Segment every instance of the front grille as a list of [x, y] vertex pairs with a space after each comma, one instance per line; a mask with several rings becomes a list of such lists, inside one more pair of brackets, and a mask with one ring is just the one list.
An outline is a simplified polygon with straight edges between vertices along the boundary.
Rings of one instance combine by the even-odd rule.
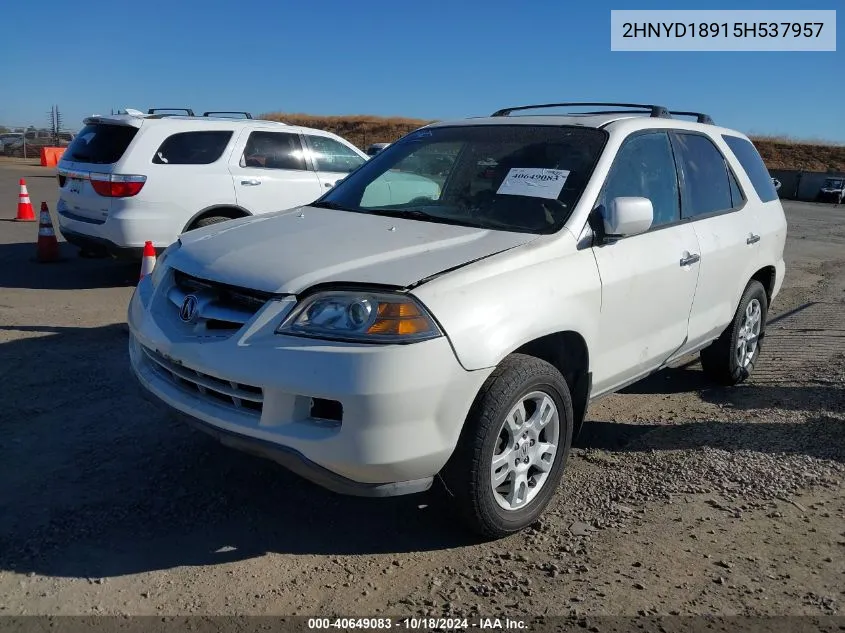
[[178, 270], [174, 270], [174, 284], [168, 295], [178, 311], [188, 295], [194, 295], [201, 299], [195, 324], [207, 330], [235, 330], [241, 327], [262, 307], [275, 295], [255, 290], [241, 288], [192, 276]]
[[159, 353], [142, 346], [143, 351], [152, 364], [153, 368], [159, 376], [188, 391], [242, 412], [253, 413], [259, 417], [263, 409], [263, 390], [259, 387], [220, 379], [172, 361]]

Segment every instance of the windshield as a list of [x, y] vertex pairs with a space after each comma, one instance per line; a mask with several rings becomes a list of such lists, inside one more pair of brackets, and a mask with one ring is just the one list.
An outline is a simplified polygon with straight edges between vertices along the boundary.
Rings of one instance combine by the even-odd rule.
[[837, 189], [843, 187], [843, 179], [826, 179], [824, 187], [827, 188], [832, 188]]
[[421, 220], [520, 232], [549, 233], [561, 228], [583, 192], [607, 138], [606, 131], [570, 126], [536, 126], [514, 124], [429, 128], [416, 131], [383, 150], [317, 202], [316, 206]]

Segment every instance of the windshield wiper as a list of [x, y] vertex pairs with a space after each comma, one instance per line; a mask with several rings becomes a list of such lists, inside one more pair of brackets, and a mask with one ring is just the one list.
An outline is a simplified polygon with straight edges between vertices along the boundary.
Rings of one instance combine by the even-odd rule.
[[307, 206], [309, 206], [334, 210], [351, 211], [355, 209], [350, 209], [339, 204], [331, 201], [324, 201], [320, 202], [315, 202]]
[[472, 227], [476, 228], [480, 228], [477, 223], [454, 218], [447, 217], [431, 214], [421, 210], [413, 209], [406, 210], [402, 209], [368, 209], [363, 211], [370, 214], [377, 215], [418, 220]]

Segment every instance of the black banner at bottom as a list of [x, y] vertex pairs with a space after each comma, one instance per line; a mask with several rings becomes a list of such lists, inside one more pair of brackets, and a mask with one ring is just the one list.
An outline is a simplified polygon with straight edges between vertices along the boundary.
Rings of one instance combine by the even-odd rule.
[[545, 633], [577, 631], [596, 633], [845, 633], [845, 616], [788, 616], [766, 617], [732, 616], [675, 616], [621, 617], [599, 616], [570, 617], [564, 616], [522, 617], [447, 617], [375, 616], [369, 617], [225, 616], [0, 616], [0, 633], [285, 633], [346, 631], [491, 632], [518, 632]]

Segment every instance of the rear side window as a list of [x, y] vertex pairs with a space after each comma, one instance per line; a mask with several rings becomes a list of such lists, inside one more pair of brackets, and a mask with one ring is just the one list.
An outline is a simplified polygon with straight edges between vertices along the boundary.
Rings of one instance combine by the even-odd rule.
[[172, 134], [166, 139], [155, 153], [152, 162], [156, 164], [209, 164], [218, 161], [232, 136], [233, 131], [197, 131]]
[[755, 190], [762, 202], [768, 202], [777, 199], [778, 195], [769, 173], [758, 151], [751, 142], [743, 138], [727, 135], [722, 135], [723, 139], [732, 151], [750, 179]]
[[137, 132], [137, 128], [131, 126], [104, 124], [91, 124], [85, 126], [77, 135], [68, 147], [64, 155], [72, 161], [96, 164], [109, 164], [117, 162], [121, 158]]
[[704, 136], [696, 134], [676, 133], [675, 137], [684, 175], [684, 217], [696, 217], [735, 208], [732, 191], [731, 176], [725, 159], [711, 140]]
[[257, 132], [251, 132], [240, 161], [240, 167], [254, 167], [272, 169], [297, 170], [307, 170], [306, 163], [301, 141], [298, 134], [275, 132]]

